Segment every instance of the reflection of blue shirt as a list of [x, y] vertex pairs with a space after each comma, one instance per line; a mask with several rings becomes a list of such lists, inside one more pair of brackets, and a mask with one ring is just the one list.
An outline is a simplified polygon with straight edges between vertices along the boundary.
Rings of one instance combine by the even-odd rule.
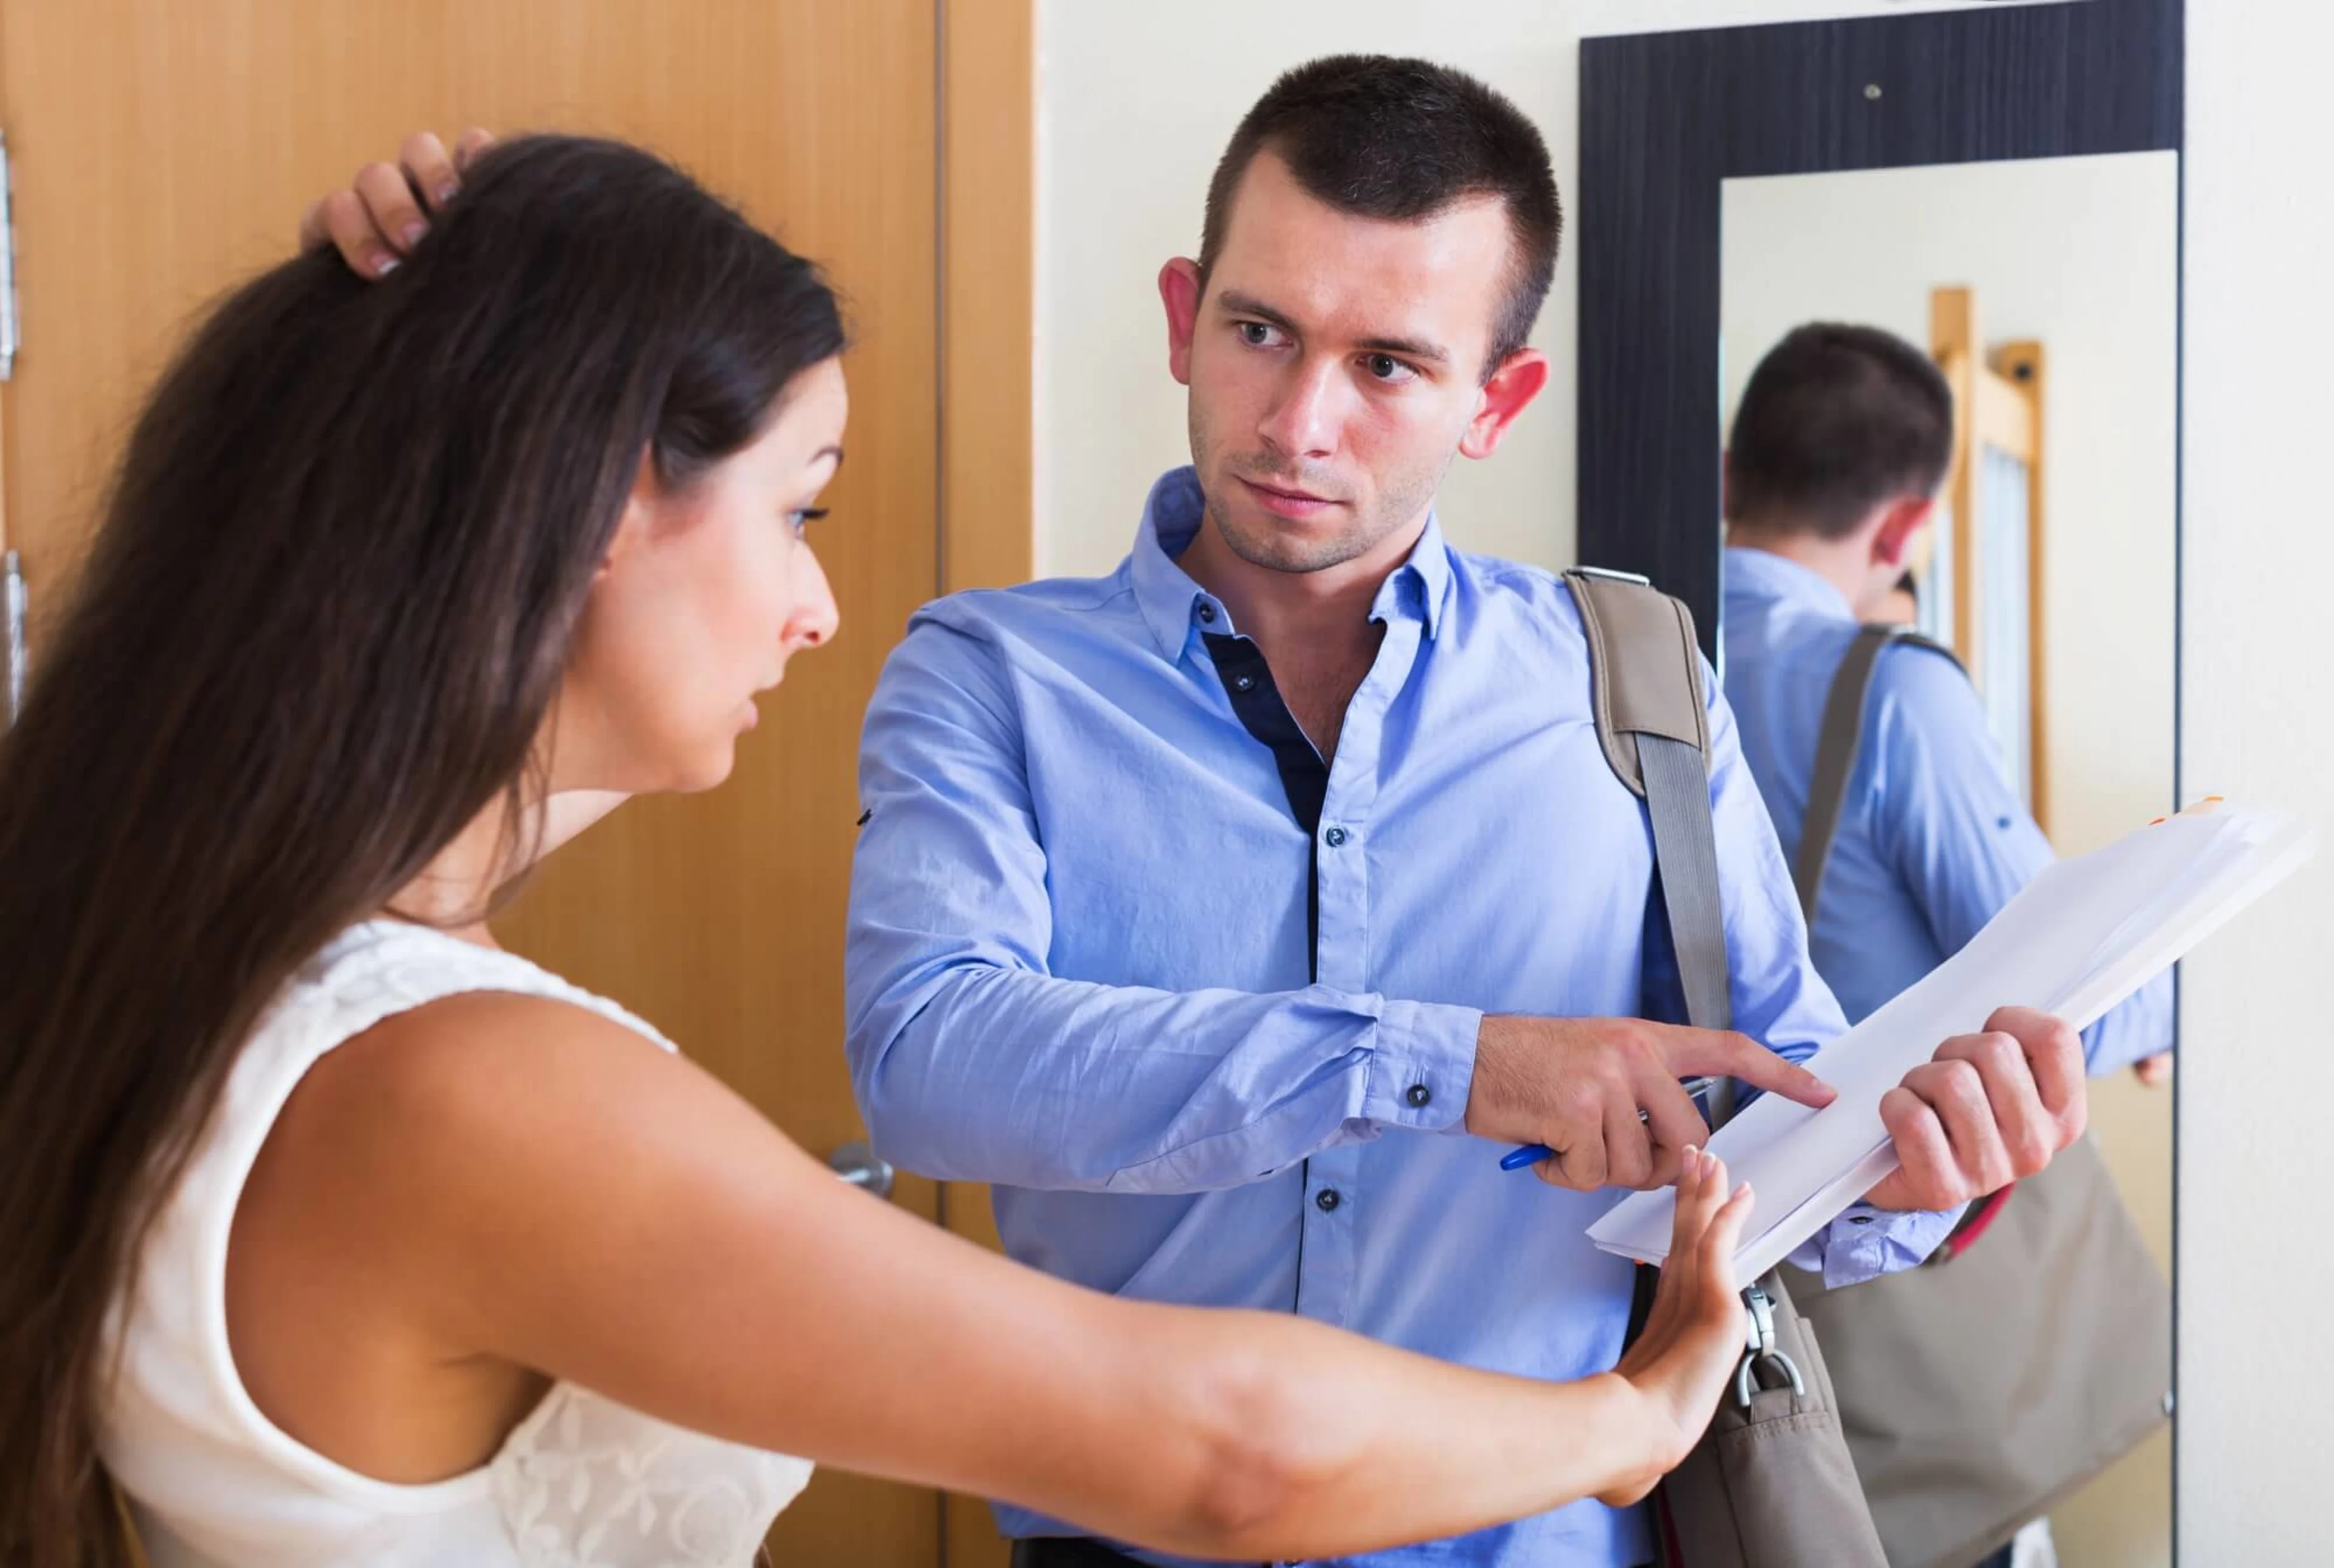
[[[2006, 779], [1979, 697], [1961, 670], [1936, 653], [1908, 644], [1884, 650], [1873, 672], [1863, 738], [1818, 899], [1810, 951], [1851, 1021], [1861, 1020], [1955, 953], [2053, 859], [2049, 843]], [[1796, 855], [1830, 684], [1858, 627], [1845, 596], [1810, 569], [1766, 551], [1732, 547], [1726, 552], [1724, 625], [1727, 696], [1740, 719], [1741, 747], [1788, 853]], [[2090, 1072], [2100, 1074], [2172, 1045], [2172, 983], [2168, 971], [2098, 1022], [2084, 1035]]]
[[[957, 595], [923, 610], [890, 660], [867, 717], [846, 968], [848, 1045], [856, 1092], [877, 1149], [908, 1169], [989, 1183], [1008, 1251], [1061, 1277], [1136, 1298], [1295, 1312], [1444, 1359], [1554, 1380], [1611, 1369], [1625, 1332], [1631, 1265], [1595, 1249], [1583, 1234], [1615, 1196], [1571, 1194], [1498, 1168], [1502, 1148], [1461, 1135], [1480, 1011], [1588, 1017], [1640, 1012], [1651, 850], [1644, 808], [1611, 774], [1593, 728], [1585, 639], [1568, 592], [1548, 572], [1453, 552], [1433, 522], [1373, 606], [1385, 633], [1325, 774], [1228, 612], [1175, 563], [1203, 518], [1199, 486], [1186, 468], [1156, 486], [1131, 558], [1109, 577]], [[1788, 874], [1712, 681], [1713, 796], [1737, 1025], [1780, 1052], [1801, 1056], [1843, 1027], [1836, 1005], [1808, 964]], [[1587, 1502], [1441, 1547], [1385, 1554], [1373, 1563], [1621, 1565], [1653, 1557], [1644, 1520]], [[1925, 1255], [1951, 1218], [1850, 1214], [1800, 1260], [1839, 1279], [1863, 1278]], [[1004, 1507], [1008, 1534], [1067, 1529]]]

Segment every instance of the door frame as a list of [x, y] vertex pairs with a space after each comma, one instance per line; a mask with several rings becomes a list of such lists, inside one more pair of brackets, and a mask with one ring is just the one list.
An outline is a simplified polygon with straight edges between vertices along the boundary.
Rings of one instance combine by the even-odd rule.
[[[1034, 0], [935, 0], [939, 53], [939, 318], [940, 593], [1027, 582], [1033, 570], [1034, 64]], [[942, 1495], [942, 1568], [1004, 1568], [1010, 1554], [984, 1501], [956, 1494]], [[939, 1189], [940, 1220], [950, 1232], [1001, 1251], [986, 1186], [948, 1182]]]

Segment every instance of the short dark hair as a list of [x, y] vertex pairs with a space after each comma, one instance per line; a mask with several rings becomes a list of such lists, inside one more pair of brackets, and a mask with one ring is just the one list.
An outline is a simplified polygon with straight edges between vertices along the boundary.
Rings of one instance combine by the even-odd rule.
[[1726, 520], [1786, 527], [1834, 539], [1847, 536], [1876, 505], [1904, 495], [1932, 495], [1943, 482], [1952, 458], [1954, 420], [1951, 387], [1927, 354], [1885, 331], [1868, 326], [1818, 322], [1794, 329], [1760, 361], [1741, 396], [1727, 448]]
[[1259, 150], [1279, 156], [1309, 195], [1348, 214], [1396, 221], [1423, 221], [1471, 197], [1496, 197], [1509, 216], [1513, 252], [1506, 296], [1496, 317], [1484, 377], [1526, 342], [1552, 282], [1564, 219], [1548, 153], [1538, 129], [1509, 99], [1470, 75], [1427, 61], [1379, 55], [1336, 55], [1317, 59], [1285, 72], [1242, 118], [1215, 170], [1208, 191], [1199, 269], [1202, 293], [1224, 240], [1237, 188]]

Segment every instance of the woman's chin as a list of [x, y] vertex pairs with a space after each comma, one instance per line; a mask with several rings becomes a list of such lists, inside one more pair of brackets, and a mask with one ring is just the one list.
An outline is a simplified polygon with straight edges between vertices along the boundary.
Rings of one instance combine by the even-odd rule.
[[670, 736], [638, 736], [629, 744], [618, 739], [605, 748], [621, 761], [608, 771], [623, 776], [600, 780], [587, 787], [619, 791], [629, 796], [700, 794], [719, 787], [733, 777], [745, 729], [742, 726], [724, 733], [710, 733], [701, 728], [692, 739]]
[[668, 787], [670, 794], [700, 794], [718, 788], [728, 781], [736, 771], [737, 743], [733, 740], [719, 746], [676, 772], [677, 782]]

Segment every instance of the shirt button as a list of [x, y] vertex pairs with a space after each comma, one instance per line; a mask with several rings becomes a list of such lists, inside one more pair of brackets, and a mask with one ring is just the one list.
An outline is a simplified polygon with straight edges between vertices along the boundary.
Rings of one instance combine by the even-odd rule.
[[1198, 609], [1199, 619], [1204, 623], [1212, 623], [1215, 619], [1215, 611], [1211, 606], [1202, 603]]
[[1858, 1215], [1851, 1217], [1851, 1223], [1859, 1226], [1864, 1226], [1871, 1224], [1873, 1217], [1866, 1215]]
[[1250, 691], [1256, 684], [1253, 676], [1243, 674], [1235, 678], [1234, 684], [1236, 689], [1241, 692]]
[[1341, 1204], [1341, 1196], [1336, 1188], [1324, 1188], [1317, 1193], [1315, 1200], [1318, 1208], [1325, 1212], [1334, 1212]]
[[1432, 1097], [1430, 1088], [1423, 1083], [1415, 1083], [1408, 1088], [1404, 1096], [1406, 1102], [1413, 1108], [1423, 1108], [1431, 1102]]
[[1341, 827], [1330, 827], [1325, 835], [1325, 840], [1328, 846], [1334, 849], [1342, 847], [1347, 842], [1348, 837], [1347, 831]]

